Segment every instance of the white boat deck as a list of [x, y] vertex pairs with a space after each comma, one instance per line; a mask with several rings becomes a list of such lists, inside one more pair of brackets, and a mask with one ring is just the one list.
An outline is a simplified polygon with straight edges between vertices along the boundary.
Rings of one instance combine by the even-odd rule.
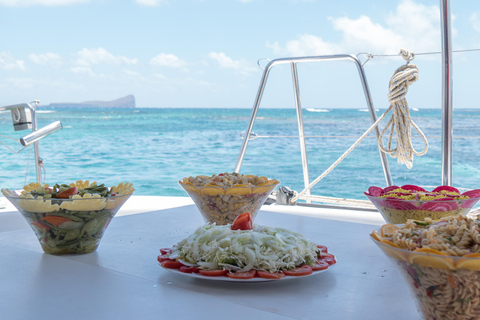
[[156, 260], [159, 248], [171, 246], [194, 231], [203, 221], [190, 198], [178, 197], [132, 196], [110, 224], [96, 252], [88, 254], [56, 256], [44, 254], [32, 230], [11, 204], [0, 210], [0, 250], [2, 257], [0, 264], [0, 319], [10, 320], [41, 319], [180, 319], [403, 319], [420, 319], [408, 288], [394, 266], [370, 239], [369, 232], [384, 223], [379, 213], [373, 212], [313, 208], [309, 207], [263, 206], [255, 223], [286, 228], [302, 233], [314, 242], [326, 245], [337, 258], [338, 263], [326, 272], [309, 277], [258, 283], [241, 283], [196, 279], [171, 273], [160, 268]]

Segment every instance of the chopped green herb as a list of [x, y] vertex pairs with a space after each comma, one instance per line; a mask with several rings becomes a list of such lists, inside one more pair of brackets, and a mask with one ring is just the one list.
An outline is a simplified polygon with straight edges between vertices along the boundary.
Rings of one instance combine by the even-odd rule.
[[413, 221], [415, 224], [423, 226], [428, 226], [429, 224], [428, 222], [422, 221]]

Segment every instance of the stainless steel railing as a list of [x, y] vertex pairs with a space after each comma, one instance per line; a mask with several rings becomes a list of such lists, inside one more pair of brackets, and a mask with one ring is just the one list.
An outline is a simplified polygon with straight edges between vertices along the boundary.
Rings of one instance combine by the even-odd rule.
[[[297, 116], [302, 164], [304, 184], [307, 188], [310, 184], [307, 155], [302, 112], [300, 91], [298, 81], [297, 63], [315, 63], [329, 61], [347, 60], [353, 62], [356, 67], [361, 83], [372, 122], [375, 123], [377, 119], [366, 76], [362, 65], [358, 58], [352, 55], [342, 55], [332, 55], [303, 57], [283, 58], [272, 60], [265, 66], [248, 126], [246, 131], [238, 158], [235, 167], [234, 171], [239, 173], [244, 158], [248, 143], [251, 138], [253, 127], [270, 71], [274, 67], [278, 65], [291, 64], [293, 87]], [[393, 183], [387, 158], [385, 154], [379, 148], [379, 153], [387, 185], [393, 185]], [[376, 126], [374, 130], [377, 140], [381, 134]], [[310, 195], [310, 189], [305, 195]]]
[[[237, 161], [235, 167], [234, 171], [239, 172], [243, 161], [248, 144], [252, 134], [253, 127], [270, 71], [274, 66], [282, 64], [291, 64], [294, 94], [297, 113], [300, 144], [302, 160], [303, 174], [305, 188], [309, 185], [308, 163], [306, 150], [300, 94], [298, 83], [298, 75], [296, 66], [298, 63], [327, 61], [338, 60], [348, 60], [353, 61], [357, 68], [373, 124], [376, 120], [376, 116], [363, 67], [358, 58], [351, 55], [330, 55], [328, 56], [320, 56], [289, 58], [283, 58], [270, 61], [264, 69], [262, 77], [255, 101], [250, 119]], [[453, 94], [452, 85], [452, 70], [451, 25], [450, 0], [440, 0], [442, 56], [442, 174], [442, 185], [452, 185], [452, 141], [453, 137], [452, 120], [452, 98]], [[393, 185], [389, 167], [385, 154], [379, 149], [380, 156], [387, 185]], [[378, 141], [379, 136], [379, 130], [375, 127], [375, 134]], [[305, 196], [310, 196], [310, 190]]]
[[35, 100], [35, 107], [28, 103], [17, 104], [6, 106], [0, 106], [0, 111], [11, 110], [13, 124], [15, 131], [30, 129], [32, 129], [32, 132], [22, 137], [19, 141], [23, 146], [27, 146], [33, 144], [34, 147], [35, 163], [37, 182], [42, 183], [42, 176], [41, 169], [43, 166], [43, 160], [40, 156], [39, 145], [38, 141], [50, 134], [62, 129], [62, 125], [60, 121], [56, 121], [42, 128], [38, 129], [37, 128], [36, 108], [39, 102]]
[[452, 67], [451, 28], [450, 0], [440, 0], [441, 16], [441, 29], [442, 51], [442, 184], [451, 186], [453, 182], [452, 179], [452, 137], [453, 135], [452, 120], [453, 106]]

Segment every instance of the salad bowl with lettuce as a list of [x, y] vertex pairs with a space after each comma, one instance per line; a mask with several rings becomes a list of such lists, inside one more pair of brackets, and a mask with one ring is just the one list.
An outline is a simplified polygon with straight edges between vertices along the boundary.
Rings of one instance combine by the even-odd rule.
[[0, 190], [3, 194], [17, 209], [21, 213], [33, 230], [44, 252], [50, 254], [79, 254], [92, 252], [96, 250], [104, 233], [113, 217], [132, 194], [134, 190], [131, 183], [123, 183], [110, 187], [92, 182], [80, 180], [69, 184], [56, 184], [51, 187], [47, 184], [33, 183], [27, 185], [20, 191], [5, 189]]

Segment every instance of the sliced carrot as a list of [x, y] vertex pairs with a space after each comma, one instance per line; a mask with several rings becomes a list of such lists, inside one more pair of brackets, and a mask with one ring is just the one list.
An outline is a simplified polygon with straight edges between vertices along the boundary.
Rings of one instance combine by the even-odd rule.
[[41, 229], [49, 230], [50, 228], [49, 226], [44, 223], [40, 221], [35, 221], [37, 222], [33, 222], [31, 223]]
[[448, 282], [451, 287], [451, 288], [455, 288], [455, 281], [454, 277], [450, 274], [448, 274], [447, 278]]
[[69, 218], [60, 216], [49, 215], [47, 215], [44, 217], [40, 219], [46, 221], [55, 226], [57, 226], [63, 223], [69, 221], [73, 221]]

